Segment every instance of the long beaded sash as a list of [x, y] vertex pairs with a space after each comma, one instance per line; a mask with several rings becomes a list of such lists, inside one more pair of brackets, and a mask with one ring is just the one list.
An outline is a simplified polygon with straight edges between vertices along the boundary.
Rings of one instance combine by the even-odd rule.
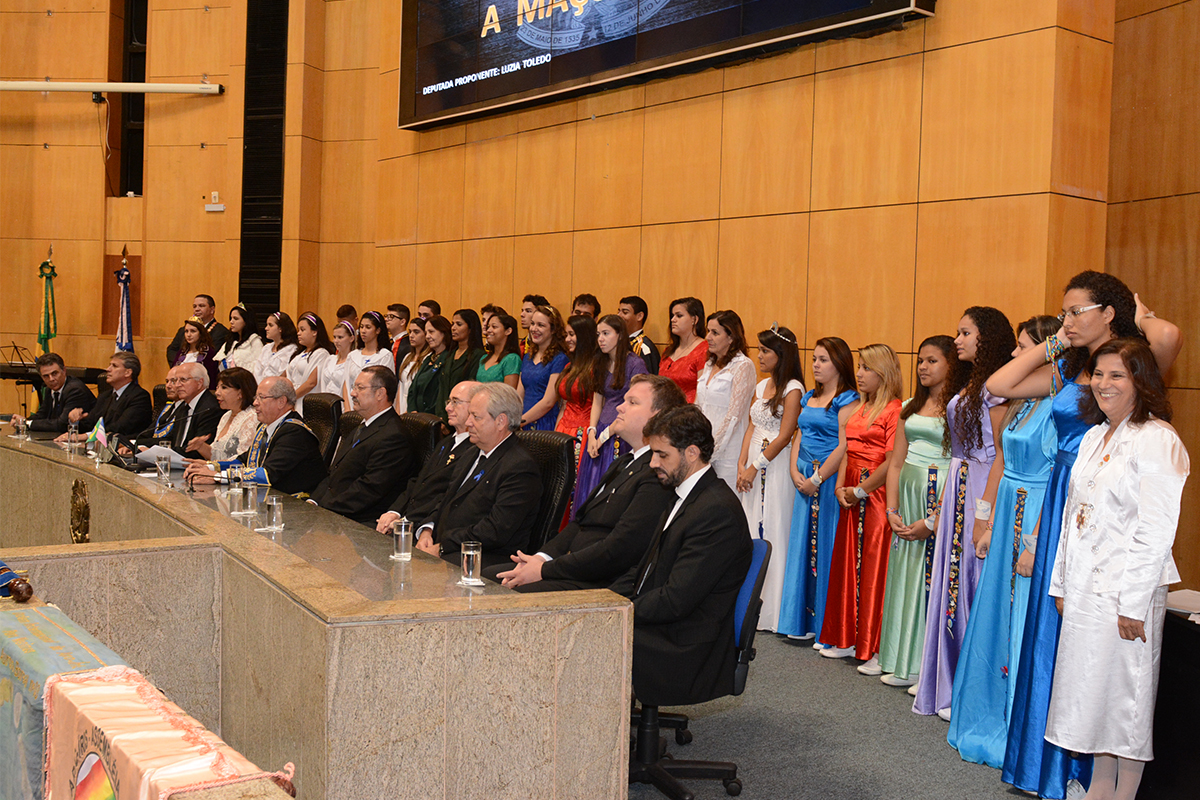
[[[765, 498], [766, 490], [765, 488], [767, 476], [767, 467], [763, 467], [760, 471], [760, 517], [758, 534], [760, 539], [765, 538], [764, 530], [765, 510]], [[771, 440], [764, 438], [762, 441], [762, 451], [765, 451]]]
[[255, 470], [260, 466], [259, 462], [266, 444], [266, 436], [267, 426], [260, 424], [257, 429], [253, 440], [247, 454], [247, 462], [246, 467], [251, 470]]
[[949, 568], [947, 619], [947, 629], [953, 638], [953, 628], [958, 604], [961, 561], [963, 550], [963, 537], [965, 526], [965, 510], [968, 479], [968, 466], [964, 459], [960, 464], [956, 484], [954, 523]]
[[[859, 501], [858, 509], [857, 532], [856, 575], [855, 589], [856, 593], [856, 608], [859, 604], [860, 597], [862, 558], [864, 539], [864, 521], [869, 495]], [[866, 481], [870, 474], [868, 468], [861, 468], [859, 485]]]
[[[807, 581], [806, 594], [806, 609], [809, 614], [815, 614], [816, 581], [817, 573], [817, 558], [819, 518], [819, 501], [820, 487], [817, 492], [812, 496], [810, 504], [809, 533], [809, 563], [810, 573], [813, 580]], [[819, 460], [812, 460], [813, 476], [818, 473], [820, 465]]]
[[1021, 539], [1023, 528], [1023, 517], [1028, 493], [1025, 488], [1018, 488], [1014, 516], [1014, 533], [1012, 557], [1012, 565], [1010, 583], [1010, 606], [1015, 600], [1015, 589], [1017, 574], [1016, 569], [1020, 551]]
[[[931, 465], [928, 469], [926, 495], [926, 517], [930, 518], [938, 513], [940, 505], [938, 490], [938, 466]], [[931, 587], [931, 579], [933, 564], [933, 557], [936, 540], [936, 531], [931, 531], [925, 542], [925, 591], [927, 600]]]
[[[173, 402], [166, 406], [160, 414], [158, 421], [158, 425], [153, 434], [155, 439], [163, 438], [170, 435], [175, 422], [175, 416], [176, 404]], [[162, 422], [164, 417], [166, 417], [166, 421]]]

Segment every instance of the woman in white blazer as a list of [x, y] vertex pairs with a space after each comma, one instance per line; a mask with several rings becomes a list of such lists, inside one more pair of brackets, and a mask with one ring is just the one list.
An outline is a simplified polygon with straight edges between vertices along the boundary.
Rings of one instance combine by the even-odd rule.
[[1153, 759], [1152, 730], [1168, 584], [1181, 580], [1171, 553], [1179, 516], [1181, 494], [1190, 468], [1187, 450], [1169, 421], [1172, 413], [1153, 353], [1142, 339], [1114, 339], [1098, 348], [1090, 358], [1091, 392], [1081, 400], [1081, 416], [1096, 423], [1084, 436], [1072, 472], [1059, 547], [1050, 586], [1063, 618], [1045, 739], [1069, 751], [1094, 754], [1093, 779], [1087, 797], [1135, 798], [1145, 761]]

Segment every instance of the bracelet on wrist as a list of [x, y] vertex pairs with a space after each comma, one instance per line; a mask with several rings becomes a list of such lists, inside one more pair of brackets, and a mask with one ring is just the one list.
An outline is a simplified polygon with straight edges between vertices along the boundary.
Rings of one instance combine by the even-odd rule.
[[868, 498], [869, 494], [859, 486], [855, 486], [853, 490], [854, 494], [860, 501]]
[[814, 487], [819, 488], [824, 481], [819, 472], [820, 471], [814, 471], [813, 475], [810, 477], [810, 481]]
[[894, 507], [888, 507], [886, 510], [887, 515], [893, 515], [900, 516], [898, 508]]
[[934, 517], [931, 516], [924, 519], [923, 521], [926, 526], [928, 530], [932, 532], [936, 530], [936, 523]]

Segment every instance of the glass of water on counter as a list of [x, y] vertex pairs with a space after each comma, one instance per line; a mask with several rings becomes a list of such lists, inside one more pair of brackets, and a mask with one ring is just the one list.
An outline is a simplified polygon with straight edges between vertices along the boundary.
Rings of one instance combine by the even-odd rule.
[[460, 585], [476, 587], [485, 585], [480, 576], [481, 572], [481, 560], [482, 544], [478, 542], [463, 542], [461, 548], [461, 566], [462, 576], [459, 582]]
[[393, 552], [389, 559], [395, 561], [411, 561], [412, 556], [413, 536], [412, 522], [406, 518], [402, 518], [392, 523], [391, 530], [393, 545]]

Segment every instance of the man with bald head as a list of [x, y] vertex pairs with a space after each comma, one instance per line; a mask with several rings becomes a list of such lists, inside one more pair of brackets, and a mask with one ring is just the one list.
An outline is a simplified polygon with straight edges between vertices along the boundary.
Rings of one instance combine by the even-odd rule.
[[221, 462], [194, 461], [187, 469], [184, 477], [196, 483], [213, 483], [224, 474], [217, 472], [238, 463], [253, 471], [255, 479], [285, 493], [312, 492], [327, 473], [317, 437], [295, 411], [296, 395], [292, 382], [283, 376], [271, 376], [260, 381], [253, 403], [260, 424], [250, 448], [235, 461]]

